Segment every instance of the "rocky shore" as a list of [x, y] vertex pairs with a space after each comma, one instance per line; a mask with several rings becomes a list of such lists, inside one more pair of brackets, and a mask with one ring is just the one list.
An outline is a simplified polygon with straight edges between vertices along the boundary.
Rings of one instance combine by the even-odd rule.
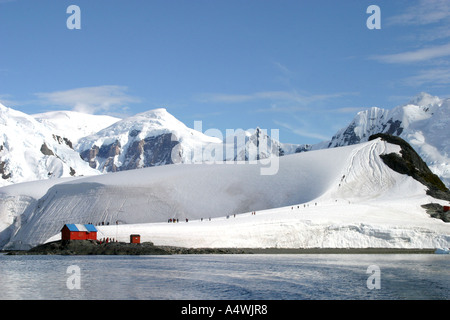
[[156, 246], [151, 242], [145, 242], [137, 244], [121, 242], [100, 243], [99, 241], [89, 240], [71, 240], [62, 241], [60, 240], [36, 246], [30, 250], [22, 251], [10, 251], [6, 254], [13, 255], [160, 255], [183, 254], [224, 254], [247, 253], [240, 249], [191, 248], [187, 248], [164, 246]]
[[429, 254], [434, 253], [435, 249], [368, 248], [308, 248], [304, 249], [298, 248], [197, 248], [189, 248], [166, 246], [155, 246], [152, 242], [147, 242], [136, 244], [120, 242], [102, 243], [92, 240], [76, 240], [72, 241], [56, 241], [40, 245], [26, 251], [9, 251], [7, 255], [162, 255], [185, 254], [321, 254], [386, 254], [390, 253]]

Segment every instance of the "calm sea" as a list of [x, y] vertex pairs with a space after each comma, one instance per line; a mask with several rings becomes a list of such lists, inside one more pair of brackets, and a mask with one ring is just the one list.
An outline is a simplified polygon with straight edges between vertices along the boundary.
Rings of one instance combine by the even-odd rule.
[[92, 300], [112, 299], [133, 300], [137, 299], [180, 300], [258, 300], [341, 299], [405, 299], [450, 300], [450, 255], [416, 254], [310, 254], [242, 255], [184, 255], [162, 256], [11, 256], [0, 254], [0, 299], [87, 299]]

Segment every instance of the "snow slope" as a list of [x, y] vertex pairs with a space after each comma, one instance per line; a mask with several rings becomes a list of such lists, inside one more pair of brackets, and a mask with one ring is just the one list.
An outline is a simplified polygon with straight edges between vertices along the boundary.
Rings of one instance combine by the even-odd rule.
[[398, 136], [402, 138], [410, 144], [422, 158], [433, 172], [438, 175], [447, 187], [450, 187], [450, 99], [442, 99], [430, 95], [426, 93], [421, 93], [406, 104], [388, 110], [375, 107], [359, 112], [348, 126], [336, 133], [328, 143], [322, 143], [312, 147], [316, 149], [327, 147], [335, 147], [349, 145], [367, 141], [370, 136], [377, 133], [386, 133]]
[[[398, 152], [399, 148], [378, 139], [362, 144], [290, 155], [279, 158], [279, 169], [277, 175], [261, 175], [262, 163], [254, 164], [240, 162], [228, 164], [179, 164], [133, 170], [92, 177], [66, 179], [54, 184], [27, 183], [0, 189], [0, 220], [3, 224], [0, 234], [0, 243], [7, 248], [25, 248], [57, 238], [64, 223], [106, 223], [99, 227], [99, 237], [111, 237], [127, 242], [131, 233], [140, 233], [143, 241], [152, 241], [156, 244], [195, 247], [386, 247], [433, 248], [450, 246], [450, 226], [440, 220], [430, 218], [420, 206], [431, 201], [444, 203], [426, 196], [425, 187], [410, 177], [398, 174], [384, 165], [379, 155], [385, 153]], [[170, 218], [179, 219], [180, 223], [167, 223]]]

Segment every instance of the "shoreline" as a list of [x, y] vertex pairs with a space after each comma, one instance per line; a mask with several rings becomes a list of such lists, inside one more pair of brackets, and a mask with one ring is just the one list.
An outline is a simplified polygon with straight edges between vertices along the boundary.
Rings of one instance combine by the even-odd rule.
[[35, 247], [29, 250], [2, 250], [0, 252], [9, 255], [165, 255], [188, 254], [435, 254], [437, 249], [423, 248], [190, 248], [170, 246], [156, 246], [150, 242], [135, 244], [121, 242], [105, 243], [101, 244], [95, 241], [88, 240], [76, 241], [57, 241], [44, 244]]

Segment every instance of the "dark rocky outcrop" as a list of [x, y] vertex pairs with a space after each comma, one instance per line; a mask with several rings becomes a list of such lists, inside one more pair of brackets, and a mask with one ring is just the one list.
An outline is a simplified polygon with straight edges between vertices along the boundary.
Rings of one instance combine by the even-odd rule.
[[43, 154], [48, 156], [52, 156], [54, 155], [53, 151], [49, 149], [45, 142], [44, 142], [41, 147], [40, 150], [42, 153]]
[[10, 178], [11, 177], [11, 173], [8, 173], [6, 167], [6, 162], [2, 161], [0, 161], [0, 172], [2, 179], [6, 179], [5, 180]]
[[[350, 145], [357, 144], [361, 142], [361, 138], [355, 133], [356, 123], [351, 123], [342, 134], [341, 138], [342, 140], [342, 145]], [[338, 139], [338, 136], [333, 136], [333, 137], [327, 147], [329, 148], [333, 146], [333, 141]]]
[[[90, 149], [82, 151], [80, 155], [82, 159], [88, 162], [91, 168], [103, 170], [104, 169], [109, 172], [113, 172], [117, 171], [117, 167], [114, 164], [114, 156], [121, 154], [121, 144], [117, 139], [115, 142], [108, 145], [103, 145], [99, 147], [95, 145]], [[96, 162], [97, 157], [99, 158], [106, 159], [104, 166], [104, 168], [97, 168], [97, 160]]]
[[105, 243], [101, 243], [91, 240], [75, 240], [73, 241], [57, 241], [37, 246], [27, 251], [7, 251], [7, 255], [164, 255], [187, 254], [380, 254], [399, 253], [412, 254], [416, 253], [425, 254], [435, 253], [435, 249], [415, 249], [393, 248], [192, 248], [168, 246], [156, 246], [150, 242], [146, 242], [139, 244], [135, 244], [119, 242]]
[[401, 127], [402, 123], [400, 120], [396, 120], [394, 121], [391, 119], [387, 121], [388, 122], [384, 125], [383, 126], [383, 131], [388, 127], [388, 130], [384, 131], [387, 132], [385, 133], [391, 135], [400, 136], [403, 131], [403, 128]]
[[[440, 179], [437, 175], [433, 174], [426, 164], [411, 146], [405, 141], [399, 137], [380, 133], [371, 136], [368, 141], [378, 138], [380, 138], [392, 144], [399, 145], [401, 148], [400, 152], [401, 156], [396, 153], [385, 154], [380, 156], [385, 164], [395, 171], [402, 174], [406, 174], [412, 177], [427, 187], [427, 194], [437, 199], [450, 201], [450, 191]], [[442, 205], [435, 203], [423, 204], [422, 206], [431, 217], [443, 220], [445, 222], [450, 222], [450, 213], [444, 213]]]
[[61, 145], [65, 144], [72, 149], [73, 149], [73, 145], [71, 141], [68, 138], [62, 137], [58, 135], [53, 134], [52, 137], [53, 135], [54, 140], [58, 142]]
[[155, 246], [151, 242], [147, 242], [139, 244], [135, 244], [118, 242], [102, 243], [92, 240], [61, 240], [39, 245], [27, 251], [17, 251], [11, 252], [8, 254], [23, 255], [144, 255], [149, 254], [153, 255], [164, 254], [170, 254], [165, 251]]
[[86, 150], [80, 153], [80, 156], [83, 160], [88, 162], [90, 167], [95, 169], [97, 166], [95, 159], [99, 151], [99, 147], [94, 145], [91, 149]]
[[[91, 167], [102, 171], [111, 172], [135, 169], [139, 168], [176, 163], [180, 159], [172, 159], [174, 147], [180, 144], [176, 137], [171, 133], [162, 134], [157, 136], [153, 136], [142, 139], [135, 138], [140, 133], [136, 130], [132, 130], [129, 136], [134, 138], [123, 147], [117, 139], [113, 144], [103, 145], [99, 147], [94, 145], [91, 149], [85, 150], [80, 153], [82, 159], [88, 162]], [[117, 166], [114, 162], [115, 156], [122, 154], [123, 162], [122, 166]], [[98, 163], [102, 163], [102, 167], [97, 168]]]
[[137, 244], [118, 242], [101, 243], [93, 240], [59, 240], [36, 246], [28, 251], [9, 251], [8, 255], [161, 255], [184, 254], [234, 254], [251, 253], [244, 249], [230, 248], [187, 248], [168, 246], [156, 246], [151, 242], [145, 242]]
[[120, 170], [127, 170], [164, 164], [173, 164], [178, 159], [172, 159], [172, 152], [175, 146], [179, 144], [179, 142], [173, 134], [168, 133], [166, 134], [162, 134], [157, 136], [147, 137], [141, 140], [135, 140], [128, 148], [125, 155], [124, 165], [120, 167]]
[[431, 203], [423, 205], [422, 206], [427, 212], [430, 216], [434, 218], [443, 220], [445, 222], [450, 222], [450, 211], [444, 212], [444, 210], [443, 206], [437, 203]]
[[306, 152], [311, 150], [313, 145], [307, 144], [306, 144], [298, 146], [295, 150], [295, 154], [296, 153]]
[[427, 194], [435, 198], [450, 201], [450, 191], [440, 179], [440, 178], [431, 171], [426, 164], [417, 153], [406, 141], [399, 137], [381, 133], [370, 136], [369, 141], [379, 138], [392, 144], [398, 145], [402, 148], [400, 152], [401, 156], [396, 153], [392, 153], [380, 156], [383, 160], [385, 164], [395, 171], [401, 174], [407, 174], [426, 186], [428, 189]]

